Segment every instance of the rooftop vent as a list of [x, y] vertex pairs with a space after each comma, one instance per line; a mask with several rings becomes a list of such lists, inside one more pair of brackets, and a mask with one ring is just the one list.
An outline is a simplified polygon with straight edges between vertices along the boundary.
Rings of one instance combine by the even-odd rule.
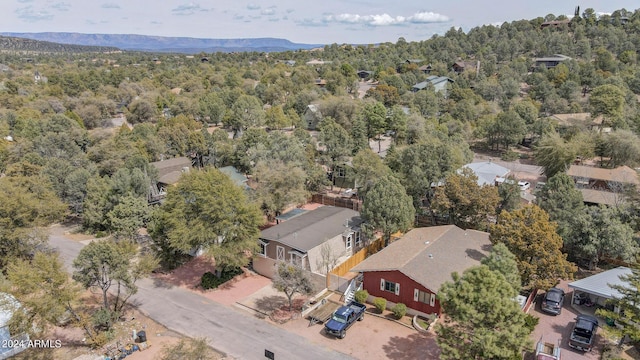
[[433, 258], [433, 254], [429, 253], [431, 254], [428, 254], [428, 257], [432, 259]]

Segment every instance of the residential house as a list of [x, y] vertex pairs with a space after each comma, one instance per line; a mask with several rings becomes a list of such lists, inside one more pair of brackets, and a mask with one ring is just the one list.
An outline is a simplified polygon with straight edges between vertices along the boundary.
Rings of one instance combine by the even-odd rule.
[[349, 173], [353, 172], [353, 168], [352, 164], [349, 160], [348, 162], [342, 162], [334, 166], [333, 172], [331, 178], [333, 185], [342, 188], [354, 188], [355, 186], [354, 182], [352, 178]]
[[48, 78], [42, 75], [41, 74], [37, 69], [34, 74], [34, 81], [36, 84], [41, 83], [45, 84], [48, 82]]
[[316, 130], [318, 125], [322, 119], [322, 115], [320, 111], [318, 106], [313, 104], [309, 104], [303, 115], [303, 120], [306, 130]]
[[326, 80], [319, 78], [318, 78], [314, 80], [314, 84], [319, 87], [322, 88], [326, 87]]
[[461, 273], [469, 268], [480, 264], [481, 259], [487, 256], [491, 248], [488, 233], [472, 230], [464, 230], [454, 225], [445, 225], [412, 229], [400, 238], [351, 269], [352, 272], [360, 272], [363, 276], [363, 288], [368, 291], [370, 299], [381, 297], [387, 299], [387, 306], [391, 307], [398, 303], [405, 303], [410, 313], [429, 314], [441, 314], [441, 307], [436, 295], [444, 282], [451, 281], [451, 272]]
[[432, 65], [430, 64], [426, 65], [423, 65], [418, 68], [418, 70], [425, 74], [430, 74], [433, 69]]
[[426, 88], [433, 86], [435, 92], [442, 92], [446, 98], [449, 85], [455, 81], [450, 78], [442, 76], [432, 76], [427, 77], [425, 81], [415, 84], [412, 88], [412, 92], [417, 92]]
[[604, 117], [602, 115], [592, 118], [590, 112], [586, 112], [582, 113], [576, 113], [554, 114], [547, 118], [553, 122], [559, 132], [562, 133], [573, 127], [577, 127], [597, 131], [606, 132], [610, 132], [611, 128], [602, 127]]
[[567, 284], [569, 288], [574, 290], [572, 296], [572, 304], [578, 303], [579, 299], [584, 296], [588, 296], [593, 303], [598, 306], [608, 306], [606, 302], [611, 299], [623, 297], [620, 292], [610, 286], [612, 285], [625, 286], [630, 285], [619, 277], [622, 276], [632, 275], [632, 269], [625, 267], [617, 267]]
[[547, 28], [552, 28], [559, 27], [565, 25], [569, 25], [571, 21], [570, 19], [562, 19], [564, 20], [559, 20], [547, 21], [543, 22], [540, 26], [542, 29]]
[[250, 189], [249, 185], [247, 184], [248, 180], [247, 176], [239, 171], [238, 169], [233, 166], [228, 166], [217, 169], [222, 172], [230, 178], [234, 183], [236, 185], [244, 189]]
[[277, 261], [284, 261], [294, 263], [311, 272], [323, 276], [327, 275], [322, 262], [332, 259], [346, 259], [363, 246], [360, 235], [360, 227], [362, 220], [358, 212], [347, 208], [328, 206], [322, 206], [316, 209], [308, 211], [289, 218], [269, 228], [262, 230], [259, 238], [260, 250], [257, 256], [253, 260], [253, 267], [255, 271], [266, 277], [273, 278]]
[[542, 66], [544, 66], [548, 69], [552, 68], [560, 64], [561, 63], [571, 59], [570, 57], [560, 54], [554, 54], [553, 56], [536, 58], [534, 60], [534, 68], [538, 68]]
[[158, 179], [157, 183], [150, 186], [151, 189], [148, 202], [153, 203], [159, 202], [166, 194], [166, 187], [175, 185], [179, 180], [182, 173], [189, 172], [192, 167], [192, 160], [186, 157], [179, 157], [150, 163], [158, 170]]
[[2, 342], [2, 346], [0, 346], [0, 359], [7, 359], [27, 349], [27, 345], [7, 346], [7, 343], [14, 342], [18, 344], [22, 343], [26, 343], [30, 341], [28, 334], [22, 334], [20, 335], [12, 334], [10, 328], [9, 323], [14, 313], [21, 308], [20, 304], [15, 297], [7, 293], [0, 293], [0, 341]]
[[305, 63], [308, 65], [319, 65], [330, 64], [333, 62], [331, 61], [326, 61], [315, 59], [312, 60]]
[[478, 178], [477, 182], [479, 186], [488, 185], [496, 185], [496, 178], [506, 178], [510, 171], [509, 169], [499, 165], [491, 161], [486, 161], [484, 162], [476, 162], [467, 164], [462, 167], [465, 168], [469, 168]]
[[567, 173], [574, 181], [579, 191], [583, 194], [584, 202], [590, 204], [602, 204], [611, 206], [619, 203], [624, 200], [624, 192], [631, 188], [637, 188], [640, 183], [637, 172], [627, 166], [623, 166], [613, 169], [600, 168], [588, 166], [576, 165], [571, 165]]
[[296, 62], [295, 60], [287, 60], [283, 62], [285, 63], [284, 64], [288, 65], [289, 66], [295, 66]]
[[373, 71], [359, 70], [358, 69], [357, 74], [360, 79], [367, 79], [373, 76], [374, 74], [374, 72]]
[[455, 73], [460, 74], [466, 71], [472, 71], [476, 73], [478, 73], [480, 68], [480, 61], [466, 61], [458, 60], [452, 65], [452, 69]]

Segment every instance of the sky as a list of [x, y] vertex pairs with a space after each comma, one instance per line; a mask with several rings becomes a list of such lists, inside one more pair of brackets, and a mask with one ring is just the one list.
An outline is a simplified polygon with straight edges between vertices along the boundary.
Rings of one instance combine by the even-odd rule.
[[636, 0], [585, 0], [570, 2], [563, 0], [383, 0], [249, 0], [207, 0], [193, 1], [171, 0], [0, 0], [3, 16], [0, 25], [0, 32], [62, 32], [151, 35], [222, 39], [274, 37], [286, 39], [297, 43], [316, 44], [348, 43], [355, 44], [370, 44], [384, 42], [395, 42], [401, 37], [408, 41], [427, 40], [435, 34], [443, 34], [452, 27], [468, 30], [476, 26], [501, 23], [547, 15], [572, 15], [577, 4], [581, 10], [592, 8], [598, 13], [610, 13], [619, 9], [636, 10], [640, 5]]

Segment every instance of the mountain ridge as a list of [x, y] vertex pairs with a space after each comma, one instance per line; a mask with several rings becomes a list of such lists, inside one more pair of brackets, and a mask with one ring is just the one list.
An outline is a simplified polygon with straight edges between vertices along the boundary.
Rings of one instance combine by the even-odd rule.
[[193, 53], [204, 52], [237, 52], [250, 51], [273, 52], [310, 49], [324, 46], [324, 44], [306, 44], [294, 43], [286, 39], [274, 38], [249, 38], [227, 39], [200, 38], [188, 37], [172, 37], [134, 34], [89, 34], [70, 32], [44, 32], [32, 33], [10, 32], [0, 32], [0, 35], [64, 44], [75, 45], [109, 47], [115, 47], [123, 50], [136, 51]]

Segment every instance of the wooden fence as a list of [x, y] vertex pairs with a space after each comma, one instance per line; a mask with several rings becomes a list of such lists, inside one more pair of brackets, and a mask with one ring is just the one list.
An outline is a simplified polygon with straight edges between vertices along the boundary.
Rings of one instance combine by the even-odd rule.
[[353, 199], [349, 199], [338, 197], [333, 197], [322, 194], [313, 194], [311, 201], [316, 203], [320, 203], [320, 204], [333, 206], [347, 208], [360, 212], [362, 209], [362, 202], [358, 200]]
[[357, 265], [369, 256], [379, 251], [384, 247], [384, 239], [380, 237], [355, 253], [344, 262], [333, 269], [330, 273], [337, 275], [341, 277], [348, 273], [351, 269]]

